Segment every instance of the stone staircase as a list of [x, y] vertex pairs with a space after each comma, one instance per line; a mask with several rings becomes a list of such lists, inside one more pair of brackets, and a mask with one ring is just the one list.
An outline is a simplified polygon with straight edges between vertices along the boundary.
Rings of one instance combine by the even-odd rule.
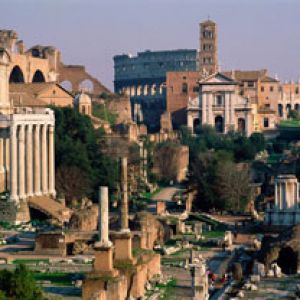
[[51, 217], [61, 222], [68, 222], [73, 212], [72, 210], [66, 207], [61, 203], [47, 196], [33, 196], [35, 197], [30, 197], [28, 200], [28, 205], [33, 208], [38, 210]]

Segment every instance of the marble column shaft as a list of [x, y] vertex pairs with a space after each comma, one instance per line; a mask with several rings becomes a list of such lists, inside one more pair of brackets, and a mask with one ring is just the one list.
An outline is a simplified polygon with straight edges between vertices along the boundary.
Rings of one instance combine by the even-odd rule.
[[35, 124], [34, 139], [34, 192], [36, 195], [40, 195], [41, 193], [41, 175], [40, 156], [40, 126], [38, 123], [36, 126]]
[[18, 151], [17, 150], [17, 126], [12, 125], [10, 129], [10, 143], [11, 161], [10, 180], [10, 197], [12, 201], [18, 201], [17, 190], [18, 177], [17, 172], [17, 155]]
[[48, 146], [47, 139], [47, 133], [48, 125], [44, 124], [42, 127], [42, 140], [41, 144], [42, 152], [42, 190], [43, 194], [49, 193], [48, 192], [48, 153], [47, 144]]
[[32, 126], [30, 123], [27, 127], [26, 136], [26, 184], [27, 194], [28, 196], [32, 196], [33, 194], [33, 160], [32, 137]]
[[55, 191], [55, 156], [54, 151], [55, 153], [54, 144], [54, 126], [50, 126], [49, 129], [49, 193], [53, 196], [55, 197], [56, 192]]
[[97, 246], [107, 247], [111, 247], [111, 243], [109, 239], [109, 221], [108, 200], [108, 187], [102, 185], [99, 189], [99, 242]]
[[18, 160], [19, 168], [19, 197], [22, 199], [26, 198], [25, 187], [25, 126], [23, 125], [20, 126], [18, 141], [19, 145], [19, 156]]

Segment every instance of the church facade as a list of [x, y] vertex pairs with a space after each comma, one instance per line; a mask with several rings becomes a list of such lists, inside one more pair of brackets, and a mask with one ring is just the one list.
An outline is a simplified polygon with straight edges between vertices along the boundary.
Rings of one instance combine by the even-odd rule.
[[226, 133], [231, 130], [237, 131], [243, 133], [248, 136], [253, 132], [253, 121], [252, 108], [250, 100], [240, 95], [238, 91], [238, 84], [233, 79], [228, 77], [221, 73], [218, 72], [207, 77], [199, 82], [199, 95], [194, 98], [190, 98], [188, 102], [187, 113], [187, 126], [195, 133], [198, 125], [209, 125], [215, 128], [218, 133]]

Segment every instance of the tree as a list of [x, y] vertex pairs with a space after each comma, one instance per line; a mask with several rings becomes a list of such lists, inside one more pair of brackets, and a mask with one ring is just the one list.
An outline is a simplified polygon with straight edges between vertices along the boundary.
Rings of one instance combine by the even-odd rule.
[[55, 113], [56, 123], [55, 135], [56, 167], [56, 184], [58, 193], [65, 194], [68, 202], [75, 198], [79, 199], [85, 196], [96, 199], [96, 193], [98, 185], [108, 185], [110, 189], [115, 189], [117, 184], [118, 174], [117, 162], [113, 159], [102, 154], [102, 143], [98, 140], [101, 136], [98, 131], [94, 129], [91, 119], [87, 116], [81, 114], [77, 111], [69, 107], [63, 108], [52, 107]]
[[296, 110], [290, 110], [289, 114], [289, 118], [290, 118], [294, 120], [298, 120], [299, 118], [299, 112]]
[[217, 175], [219, 183], [218, 187], [220, 192], [220, 195], [224, 202], [224, 206], [229, 210], [236, 211], [240, 211], [244, 210], [251, 196], [251, 189], [249, 185], [250, 181], [249, 173], [247, 168], [243, 168], [243, 166], [238, 167], [237, 165], [230, 161], [227, 161], [222, 164], [218, 164], [218, 171]]
[[14, 272], [6, 270], [0, 270], [0, 286], [2, 293], [0, 295], [0, 299], [9, 299], [20, 300], [18, 299], [27, 300], [43, 300], [45, 299], [42, 294], [41, 290], [36, 285], [33, 277], [31, 272], [23, 265], [18, 265]]

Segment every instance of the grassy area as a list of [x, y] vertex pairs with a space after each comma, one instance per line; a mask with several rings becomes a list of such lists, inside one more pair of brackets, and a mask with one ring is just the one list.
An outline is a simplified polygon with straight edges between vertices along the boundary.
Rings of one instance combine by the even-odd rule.
[[191, 250], [189, 249], [181, 249], [176, 252], [172, 254], [171, 255], [171, 256], [178, 257], [184, 254], [185, 254]]
[[49, 281], [54, 284], [58, 285], [67, 286], [71, 286], [72, 284], [74, 274], [70, 273], [54, 272], [56, 273], [40, 273], [36, 272], [32, 274], [34, 275], [33, 276], [36, 281]]
[[300, 127], [300, 120], [298, 119], [296, 120], [282, 120], [279, 125], [282, 127]]
[[12, 261], [13, 264], [37, 264], [42, 262], [43, 263], [49, 264], [49, 259], [17, 259]]
[[162, 189], [162, 187], [158, 187], [154, 192], [146, 192], [142, 194], [142, 197], [149, 199], [150, 199], [155, 195], [159, 193]]
[[212, 231], [205, 231], [203, 232], [203, 236], [207, 239], [223, 238], [224, 236], [224, 231], [218, 230], [214, 230]]
[[169, 300], [173, 298], [172, 296], [174, 295], [174, 289], [176, 286], [176, 279], [172, 279], [166, 284], [158, 284], [157, 286], [160, 291], [161, 296], [160, 297], [159, 299], [162, 300]]

